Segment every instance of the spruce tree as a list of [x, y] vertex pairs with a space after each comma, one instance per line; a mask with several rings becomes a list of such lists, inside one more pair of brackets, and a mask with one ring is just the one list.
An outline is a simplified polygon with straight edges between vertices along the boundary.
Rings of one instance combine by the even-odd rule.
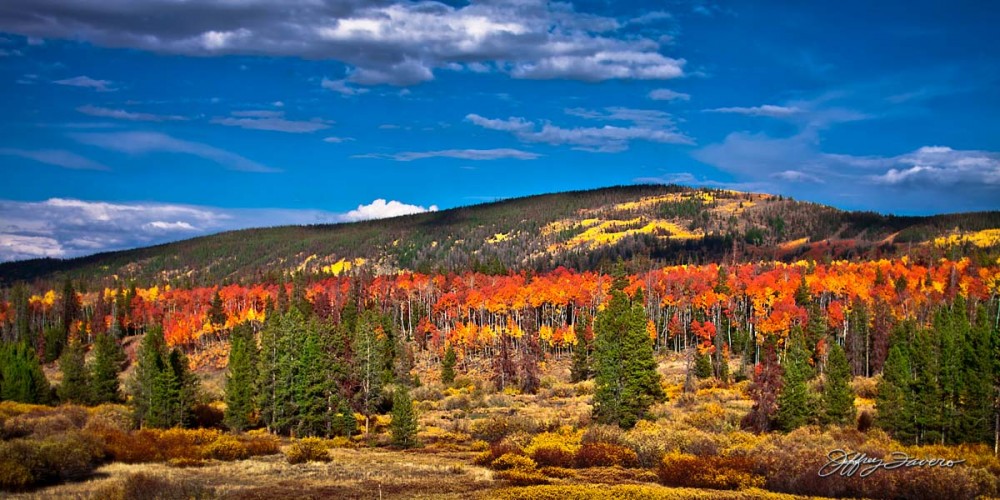
[[89, 368], [91, 376], [92, 392], [92, 400], [94, 404], [113, 403], [122, 401], [119, 378], [123, 364], [126, 360], [126, 355], [119, 343], [107, 333], [99, 333], [95, 341], [94, 348], [94, 355]]
[[214, 294], [208, 314], [209, 322], [217, 328], [221, 328], [226, 322], [227, 318], [225, 313], [221, 296], [218, 290]]
[[781, 430], [790, 431], [812, 422], [815, 415], [815, 401], [808, 387], [808, 382], [815, 373], [809, 363], [810, 355], [803, 344], [804, 340], [794, 330], [789, 337], [790, 344], [783, 365], [783, 387], [778, 399], [778, 408], [776, 416], [776, 422]]
[[768, 341], [763, 348], [764, 353], [761, 363], [756, 367], [752, 385], [749, 390], [749, 394], [754, 403], [750, 411], [741, 421], [741, 427], [759, 433], [768, 432], [773, 426], [774, 417], [778, 408], [777, 395], [782, 391], [783, 375], [783, 370], [777, 359], [776, 347], [773, 341]]
[[382, 392], [384, 363], [382, 356], [384, 350], [381, 346], [385, 339], [378, 313], [372, 310], [366, 310], [360, 316], [357, 323], [357, 330], [352, 341], [352, 349], [359, 386], [357, 394], [359, 408], [366, 419], [366, 433], [367, 431], [367, 419], [375, 413]]
[[390, 425], [393, 445], [402, 448], [409, 448], [416, 445], [417, 425], [417, 419], [414, 410], [412, 400], [409, 394], [408, 388], [403, 384], [399, 384], [394, 391], [392, 417]]
[[24, 341], [14, 343], [0, 343], [0, 401], [7, 400], [25, 403], [46, 404], [51, 400], [51, 388], [42, 370], [41, 365], [34, 349]]
[[838, 343], [834, 342], [829, 352], [822, 397], [823, 403], [823, 419], [825, 423], [841, 425], [849, 425], [854, 423], [856, 415], [856, 409], [854, 405], [855, 394], [850, 384], [851, 378], [850, 366], [843, 349]]
[[258, 360], [258, 381], [257, 406], [260, 411], [261, 422], [272, 432], [276, 431], [275, 426], [276, 419], [279, 412], [277, 396], [279, 382], [278, 377], [281, 342], [283, 334], [283, 319], [279, 312], [268, 316], [261, 332], [261, 347]]
[[296, 429], [296, 436], [318, 436], [325, 435], [329, 432], [330, 422], [330, 411], [326, 395], [327, 377], [325, 371], [328, 365], [321, 351], [320, 342], [314, 329], [310, 328], [301, 347], [297, 362], [297, 367], [294, 391], [294, 402], [297, 420]]
[[231, 344], [225, 388], [225, 396], [226, 408], [224, 420], [228, 428], [235, 431], [242, 431], [251, 426], [255, 411], [255, 400], [258, 381], [257, 368], [258, 357], [257, 348], [252, 329], [249, 324], [245, 323], [235, 327], [230, 337]]
[[962, 376], [964, 381], [959, 399], [960, 414], [955, 426], [956, 430], [954, 438], [955, 442], [991, 442], [993, 438], [994, 412], [993, 380], [995, 375], [994, 371], [993, 348], [991, 340], [992, 329], [986, 309], [981, 305], [977, 308], [976, 321], [969, 331], [963, 350]]
[[705, 379], [713, 377], [713, 369], [710, 355], [706, 353], [698, 353], [695, 357], [695, 366], [694, 372], [696, 377], [700, 379]]
[[571, 382], [580, 382], [589, 379], [594, 375], [591, 367], [593, 346], [593, 339], [590, 322], [591, 324], [590, 316], [584, 313], [577, 321], [574, 327], [574, 331], [576, 338], [576, 342], [573, 347], [573, 355], [571, 369]]
[[57, 324], [46, 327], [43, 334], [44, 344], [44, 362], [49, 363], [59, 359], [67, 343], [68, 336], [66, 328], [61, 324]]
[[452, 383], [455, 378], [455, 367], [457, 359], [457, 356], [452, 344], [449, 342], [441, 364], [441, 379], [443, 384], [448, 385]]
[[333, 433], [340, 436], [349, 437], [357, 432], [357, 420], [352, 410], [346, 400], [340, 398], [333, 424]]
[[90, 378], [85, 365], [85, 355], [83, 345], [75, 337], [63, 351], [59, 361], [59, 367], [62, 374], [62, 380], [57, 391], [59, 398], [62, 402], [70, 402], [78, 404], [85, 404], [90, 402], [91, 398], [90, 389]]
[[641, 289], [631, 302], [623, 290], [626, 283], [622, 277], [615, 281], [608, 306], [596, 318], [594, 359], [596, 363], [596, 384], [594, 402], [594, 416], [599, 423], [616, 424], [624, 428], [631, 428], [643, 417], [653, 403], [665, 399], [653, 351], [653, 343], [646, 331], [646, 320]]
[[71, 281], [68, 277], [64, 282], [61, 316], [61, 323], [66, 332], [69, 332], [73, 325], [80, 317], [81, 305], [81, 301], [79, 296], [73, 286]]
[[163, 424], [161, 420], [162, 408], [157, 407], [161, 402], [165, 389], [161, 381], [165, 367], [164, 357], [165, 345], [162, 328], [157, 326], [148, 329], [141, 342], [136, 354], [136, 367], [127, 384], [128, 389], [132, 396], [133, 416], [139, 426], [158, 426]]
[[890, 350], [887, 360], [884, 366], [882, 377], [878, 384], [878, 392], [876, 402], [876, 424], [900, 441], [911, 441], [915, 435], [915, 408], [912, 390], [912, 380], [911, 367], [906, 346], [902, 341], [897, 341]]
[[174, 385], [169, 388], [172, 398], [166, 402], [172, 410], [169, 424], [177, 426], [190, 426], [193, 422], [195, 405], [197, 404], [200, 391], [200, 382], [196, 374], [190, 370], [190, 364], [187, 357], [180, 348], [176, 347], [169, 354], [169, 365]]

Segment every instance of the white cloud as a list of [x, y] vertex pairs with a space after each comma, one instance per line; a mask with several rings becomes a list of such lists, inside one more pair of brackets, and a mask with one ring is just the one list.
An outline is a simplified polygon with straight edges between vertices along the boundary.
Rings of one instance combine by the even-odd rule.
[[80, 133], [70, 134], [72, 138], [82, 143], [119, 152], [136, 155], [155, 153], [170, 153], [187, 154], [203, 158], [219, 164], [229, 169], [252, 172], [277, 172], [278, 170], [255, 162], [237, 154], [211, 146], [205, 144], [177, 139], [165, 134], [153, 132], [116, 132], [114, 133]]
[[595, 152], [620, 152], [628, 149], [630, 143], [637, 140], [660, 143], [675, 144], [694, 144], [690, 138], [676, 130], [670, 115], [661, 111], [611, 107], [601, 111], [576, 108], [565, 110], [569, 115], [591, 120], [631, 122], [630, 126], [605, 125], [598, 127], [582, 127], [566, 128], [543, 121], [540, 125], [520, 117], [512, 117], [505, 119], [489, 119], [476, 114], [467, 115], [466, 120], [480, 127], [513, 133], [518, 139], [527, 142], [540, 142], [552, 145], [570, 145], [576, 149]]
[[289, 120], [284, 117], [284, 113], [280, 111], [260, 110], [253, 111], [241, 111], [233, 112], [231, 117], [217, 117], [212, 119], [211, 123], [248, 129], [285, 132], [290, 133], [309, 133], [330, 128], [332, 121], [315, 118], [307, 121]]
[[171, 121], [179, 121], [186, 120], [185, 117], [173, 115], [160, 115], [145, 113], [132, 112], [124, 110], [107, 108], [90, 105], [87, 105], [76, 108], [78, 112], [92, 116], [102, 117], [134, 121], [150, 121], [154, 122]]
[[[350, 66], [347, 82], [364, 85], [384, 84], [410, 85], [434, 79], [434, 70], [459, 67], [475, 71], [500, 71], [517, 78], [553, 78], [598, 81], [610, 79], [667, 79], [682, 76], [685, 60], [661, 55], [660, 41], [622, 30], [625, 26], [660, 21], [670, 16], [664, 12], [652, 12], [623, 24], [613, 18], [576, 12], [570, 3], [535, 0], [474, 0], [458, 7], [430, 0], [405, 1], [401, 0], [319, 2], [308, 0], [285, 2], [233, 2], [229, 0], [205, 0], [197, 2], [164, 2], [156, 0], [108, 0], [103, 2], [40, 0], [10, 0], [0, 15], [0, 31], [39, 37], [81, 40], [100, 46], [138, 49], [161, 53], [203, 56], [252, 55], [338, 60]], [[156, 23], [123, 23], [120, 12], [127, 12], [130, 19], [157, 19]]]
[[795, 107], [772, 105], [762, 105], [751, 107], [725, 107], [705, 110], [709, 112], [739, 114], [755, 116], [778, 117], [786, 117], [797, 114], [803, 111]]
[[13, 156], [24, 158], [51, 165], [72, 169], [101, 170], [111, 170], [106, 166], [74, 153], [62, 150], [28, 150], [12, 148], [0, 148], [0, 155]]
[[438, 210], [437, 206], [425, 207], [380, 199], [351, 211], [342, 213], [312, 210], [268, 209], [235, 209], [149, 202], [111, 202], [54, 198], [38, 202], [0, 200], [0, 261], [48, 257], [70, 258], [94, 253], [146, 246], [233, 229], [287, 225], [324, 224], [382, 218]]
[[323, 139], [324, 142], [331, 143], [341, 143], [350, 141], [354, 141], [354, 139], [349, 137], [341, 137], [331, 136]]
[[395, 200], [387, 201], [384, 199], [376, 199], [371, 204], [365, 205], [358, 205], [357, 209], [348, 212], [342, 216], [342, 221], [351, 222], [365, 220], [386, 218], [421, 213], [429, 211], [433, 212], [438, 210], [437, 205], [432, 205], [428, 208], [421, 206], [406, 204]]
[[99, 92], [110, 92], [118, 89], [111, 88], [112, 82], [107, 80], [101, 80], [93, 79], [87, 76], [77, 76], [72, 78], [54, 81], [53, 83], [61, 85], [88, 88], [94, 89]]
[[324, 77], [321, 83], [321, 87], [347, 96], [360, 95], [368, 92], [368, 89], [355, 87], [348, 85], [347, 79], [335, 80], [331, 80]]
[[664, 89], [656, 89], [651, 91], [648, 95], [649, 98], [653, 100], [664, 101], [672, 101], [677, 100], [682, 101], [686, 101], [690, 100], [690, 95], [672, 90], [663, 88]]
[[540, 154], [514, 149], [501, 148], [497, 149], [459, 149], [432, 151], [410, 152], [402, 152], [389, 155], [373, 154], [355, 156], [365, 158], [386, 158], [401, 161], [409, 161], [430, 158], [451, 158], [476, 161], [506, 159], [531, 160], [539, 158]]

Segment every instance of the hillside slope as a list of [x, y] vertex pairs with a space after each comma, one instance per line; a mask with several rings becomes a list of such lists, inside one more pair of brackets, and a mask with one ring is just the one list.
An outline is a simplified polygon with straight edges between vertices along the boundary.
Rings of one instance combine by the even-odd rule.
[[79, 279], [130, 279], [141, 283], [164, 282], [191, 285], [267, 279], [292, 270], [338, 274], [360, 264], [379, 274], [404, 269], [442, 272], [470, 270], [500, 274], [510, 269], [548, 270], [560, 266], [584, 270], [596, 268], [620, 257], [627, 260], [642, 256], [661, 264], [696, 263], [714, 260], [781, 259], [874, 256], [958, 246], [966, 254], [999, 245], [1000, 229], [1000, 211], [920, 217], [887, 216], [868, 212], [848, 212], [825, 206], [764, 194], [655, 185], [639, 185], [534, 196], [382, 220], [329, 225], [293, 226], [233, 231], [161, 245], [65, 260], [43, 259], [0, 264], [0, 282], [52, 280], [68, 276]]

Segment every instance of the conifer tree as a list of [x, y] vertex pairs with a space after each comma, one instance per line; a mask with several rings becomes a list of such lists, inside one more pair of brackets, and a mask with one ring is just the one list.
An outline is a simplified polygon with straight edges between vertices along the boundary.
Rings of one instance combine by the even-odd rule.
[[165, 389], [162, 385], [161, 378], [165, 368], [164, 356], [165, 344], [162, 328], [155, 325], [146, 332], [136, 353], [136, 367], [127, 385], [132, 397], [133, 414], [136, 421], [139, 426], [162, 424], [159, 420], [159, 415], [163, 412], [157, 406], [162, 400]]
[[588, 379], [592, 377], [593, 373], [591, 365], [592, 361], [593, 339], [591, 328], [591, 321], [589, 315], [585, 313], [577, 320], [576, 326], [574, 325], [576, 341], [573, 347], [573, 354], [571, 370], [571, 382], [580, 382]]
[[92, 387], [92, 400], [94, 404], [113, 403], [122, 401], [119, 378], [126, 355], [119, 343], [107, 333], [99, 333], [94, 344], [94, 356], [89, 367]]
[[384, 333], [378, 313], [372, 310], [366, 310], [360, 316], [357, 323], [357, 328], [352, 343], [352, 349], [359, 386], [357, 394], [359, 408], [366, 419], [366, 433], [367, 431], [367, 419], [374, 414], [382, 393], [384, 362], [382, 358], [384, 337]]
[[231, 344], [225, 389], [225, 400], [227, 407], [225, 413], [225, 423], [230, 430], [241, 431], [251, 426], [255, 411], [256, 390], [258, 382], [257, 368], [258, 358], [257, 348], [252, 329], [249, 324], [244, 323], [234, 328], [230, 338]]
[[209, 322], [217, 328], [221, 328], [226, 322], [226, 314], [224, 310], [222, 299], [218, 289], [214, 294], [208, 315]]
[[328, 366], [321, 351], [320, 342], [314, 329], [310, 328], [301, 347], [297, 361], [296, 377], [294, 391], [294, 404], [297, 418], [296, 435], [301, 436], [318, 436], [325, 435], [329, 432], [330, 420], [330, 414], [326, 391], [327, 377], [325, 371]]
[[269, 431], [276, 432], [275, 424], [280, 411], [277, 396], [280, 381], [278, 376], [284, 326], [284, 320], [280, 313], [268, 315], [261, 333], [261, 345], [257, 371], [259, 379], [258, 385], [257, 404], [260, 411], [260, 419]]
[[962, 352], [962, 377], [964, 381], [959, 398], [959, 418], [955, 425], [954, 442], [977, 442], [988, 443], [993, 439], [994, 413], [994, 401], [993, 382], [995, 375], [994, 369], [993, 348], [991, 340], [991, 327], [985, 307], [981, 305], [976, 310], [976, 321], [971, 327]]
[[349, 437], [357, 432], [357, 420], [352, 410], [345, 399], [340, 399], [337, 411], [333, 423], [333, 433], [340, 436]]
[[81, 307], [81, 301], [79, 296], [74, 288], [71, 280], [68, 277], [64, 282], [61, 315], [61, 323], [67, 334], [80, 315]]
[[783, 364], [783, 387], [778, 399], [778, 409], [776, 415], [776, 422], [781, 430], [790, 431], [807, 424], [811, 422], [815, 416], [815, 399], [808, 388], [808, 382], [815, 373], [809, 362], [810, 355], [804, 345], [804, 341], [794, 330], [789, 337], [790, 345]]
[[416, 445], [417, 425], [417, 420], [414, 410], [412, 401], [407, 387], [403, 384], [399, 384], [394, 391], [392, 417], [390, 425], [393, 445], [402, 448], [409, 448]]
[[782, 374], [783, 368], [778, 362], [776, 348], [772, 341], [768, 341], [763, 348], [764, 355], [760, 364], [756, 367], [752, 385], [748, 393], [755, 404], [741, 422], [741, 426], [754, 432], [761, 433], [771, 430], [774, 418], [778, 408], [777, 395], [781, 392], [783, 380]]
[[68, 336], [66, 330], [62, 324], [55, 324], [44, 328], [43, 336], [44, 342], [44, 362], [48, 363], [60, 358], [62, 352], [66, 345]]
[[890, 350], [883, 372], [883, 376], [878, 385], [878, 392], [876, 402], [876, 424], [888, 432], [896, 439], [900, 441], [911, 441], [915, 435], [914, 401], [911, 388], [912, 384], [911, 366], [909, 361], [908, 350], [904, 342], [900, 338]]
[[850, 372], [850, 367], [843, 349], [840, 345], [834, 342], [829, 352], [822, 397], [823, 403], [823, 419], [825, 423], [841, 425], [849, 425], [855, 423], [856, 411], [854, 404], [855, 395], [850, 384], [851, 377]]
[[630, 303], [628, 296], [623, 292], [626, 281], [620, 276], [613, 287], [609, 304], [596, 317], [594, 358], [596, 363], [596, 384], [594, 402], [594, 416], [599, 423], [616, 424], [624, 428], [631, 428], [643, 417], [653, 403], [665, 399], [653, 353], [653, 344], [646, 330], [646, 320], [641, 289]]
[[706, 353], [700, 353], [695, 355], [695, 363], [694, 372], [696, 377], [700, 379], [705, 379], [713, 377], [713, 369], [710, 355]]
[[60, 400], [64, 402], [70, 402], [78, 404], [85, 404], [91, 401], [90, 387], [90, 378], [85, 365], [84, 349], [78, 338], [74, 338], [63, 351], [59, 361], [59, 367], [62, 374], [62, 380], [57, 391]]
[[38, 358], [33, 348], [25, 341], [20, 341], [16, 343], [0, 343], [0, 401], [7, 400], [25, 403], [46, 404], [51, 400], [51, 388], [43, 372]]
[[451, 384], [455, 378], [455, 367], [457, 359], [457, 356], [452, 344], [448, 343], [446, 351], [441, 364], [441, 381], [446, 385]]

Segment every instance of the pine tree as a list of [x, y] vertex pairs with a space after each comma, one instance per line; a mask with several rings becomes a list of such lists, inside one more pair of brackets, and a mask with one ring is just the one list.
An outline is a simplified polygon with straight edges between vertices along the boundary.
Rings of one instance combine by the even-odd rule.
[[829, 352], [822, 397], [823, 405], [823, 419], [825, 423], [841, 425], [849, 425], [855, 423], [856, 411], [854, 404], [855, 395], [850, 384], [851, 377], [849, 364], [844, 351], [839, 344], [834, 342]]
[[646, 320], [641, 289], [631, 303], [623, 291], [625, 280], [618, 278], [613, 287], [609, 304], [596, 318], [594, 358], [596, 362], [596, 385], [594, 401], [594, 416], [599, 423], [616, 424], [624, 428], [631, 428], [643, 417], [654, 402], [665, 400], [653, 351], [653, 344], [646, 330]]
[[698, 353], [695, 357], [695, 366], [694, 372], [696, 377], [700, 379], [705, 379], [713, 377], [713, 369], [711, 359], [709, 354]]
[[336, 435], [347, 437], [351, 436], [357, 432], [357, 420], [353, 412], [345, 399], [340, 399], [336, 415], [334, 419], [332, 432]]
[[78, 318], [79, 319], [81, 308], [81, 301], [79, 296], [73, 286], [71, 281], [68, 277], [64, 282], [63, 291], [63, 297], [61, 315], [61, 324], [68, 333]]
[[916, 333], [915, 340], [910, 351], [910, 361], [913, 368], [914, 377], [912, 383], [915, 408], [920, 410], [913, 413], [916, 426], [916, 444], [928, 444], [940, 442], [943, 437], [942, 428], [945, 423], [943, 419], [946, 402], [941, 381], [942, 368], [941, 363], [941, 343], [938, 330], [934, 328], [919, 328]]
[[165, 388], [161, 380], [165, 369], [164, 355], [165, 345], [162, 328], [157, 325], [147, 330], [136, 353], [136, 367], [128, 383], [128, 389], [132, 396], [133, 415], [138, 425], [142, 426], [146, 425], [155, 427], [163, 424], [161, 420], [162, 408], [158, 407], [164, 396]]
[[7, 400], [25, 403], [46, 404], [51, 400], [51, 388], [43, 372], [35, 350], [24, 341], [20, 341], [16, 343], [0, 343], [0, 401]]
[[809, 362], [810, 355], [803, 344], [803, 340], [794, 330], [789, 337], [790, 343], [783, 367], [783, 387], [778, 399], [778, 408], [776, 416], [776, 422], [781, 430], [790, 431], [812, 422], [815, 415], [815, 400], [808, 387], [808, 381], [814, 376], [814, 371]]
[[382, 358], [384, 337], [384, 333], [378, 313], [371, 310], [366, 310], [360, 316], [357, 323], [357, 328], [352, 343], [352, 352], [354, 356], [355, 368], [360, 385], [357, 394], [359, 408], [366, 419], [366, 433], [367, 429], [367, 419], [374, 414], [382, 393], [384, 362]]
[[89, 368], [91, 374], [92, 392], [92, 400], [94, 404], [113, 403], [122, 401], [119, 378], [123, 364], [127, 359], [124, 351], [118, 342], [107, 333], [99, 333], [95, 341], [94, 348], [94, 356]]
[[326, 392], [327, 376], [325, 372], [328, 365], [322, 353], [319, 340], [314, 328], [310, 328], [306, 336], [297, 360], [298, 367], [294, 391], [294, 401], [297, 419], [296, 430], [296, 436], [318, 436], [325, 435], [329, 432], [330, 422], [330, 413]]
[[593, 338], [591, 328], [591, 321], [589, 316], [585, 313], [578, 319], [574, 328], [575, 330], [576, 342], [573, 347], [573, 354], [571, 370], [571, 382], [575, 383], [583, 381], [593, 377], [592, 364]]
[[171, 409], [170, 424], [177, 426], [190, 426], [194, 416], [194, 408], [198, 400], [200, 389], [200, 382], [196, 374], [190, 370], [189, 360], [180, 348], [175, 347], [169, 354], [169, 367], [172, 375], [173, 385], [169, 389], [172, 398], [167, 401], [167, 406]]
[[62, 374], [62, 380], [57, 391], [60, 400], [64, 402], [70, 402], [78, 404], [86, 404], [91, 400], [89, 375], [85, 366], [84, 349], [78, 338], [74, 338], [63, 351], [59, 361], [59, 367]]
[[11, 292], [11, 306], [14, 311], [14, 319], [15, 317], [13, 343], [24, 342], [32, 346], [36, 344], [30, 327], [31, 321], [30, 315], [29, 300], [30, 292], [25, 284], [18, 282], [13, 288]]
[[392, 419], [390, 425], [393, 445], [402, 448], [409, 448], [416, 445], [417, 425], [417, 419], [414, 410], [412, 400], [409, 394], [408, 388], [403, 384], [399, 384], [394, 391], [392, 415]]
[[456, 375], [455, 372], [455, 367], [457, 359], [457, 356], [452, 344], [449, 342], [441, 364], [441, 379], [443, 384], [448, 385], [454, 381]]
[[43, 334], [44, 342], [44, 362], [49, 363], [59, 358], [66, 345], [68, 336], [65, 327], [61, 324], [57, 324], [46, 327]]
[[225, 389], [225, 401], [227, 406], [224, 419], [228, 428], [235, 431], [242, 431], [251, 426], [255, 412], [255, 402], [258, 379], [257, 369], [258, 355], [256, 342], [254, 338], [252, 329], [249, 324], [245, 323], [235, 327], [231, 335], [231, 346], [227, 370], [227, 375]]
[[994, 410], [993, 388], [994, 372], [991, 339], [991, 327], [986, 309], [981, 305], [977, 308], [975, 324], [971, 327], [963, 348], [962, 375], [963, 381], [962, 390], [959, 396], [959, 415], [955, 426], [956, 430], [953, 441], [958, 442], [978, 442], [987, 443], [993, 440]]
[[220, 294], [218, 290], [215, 291], [208, 314], [208, 318], [211, 324], [220, 329], [226, 323], [227, 317], [223, 306], [223, 302]]
[[887, 360], [884, 366], [882, 379], [878, 382], [878, 392], [876, 402], [876, 424], [900, 441], [908, 441], [914, 439], [915, 431], [914, 398], [912, 394], [912, 376], [907, 347], [900, 337], [895, 337], [899, 339], [890, 350]]

